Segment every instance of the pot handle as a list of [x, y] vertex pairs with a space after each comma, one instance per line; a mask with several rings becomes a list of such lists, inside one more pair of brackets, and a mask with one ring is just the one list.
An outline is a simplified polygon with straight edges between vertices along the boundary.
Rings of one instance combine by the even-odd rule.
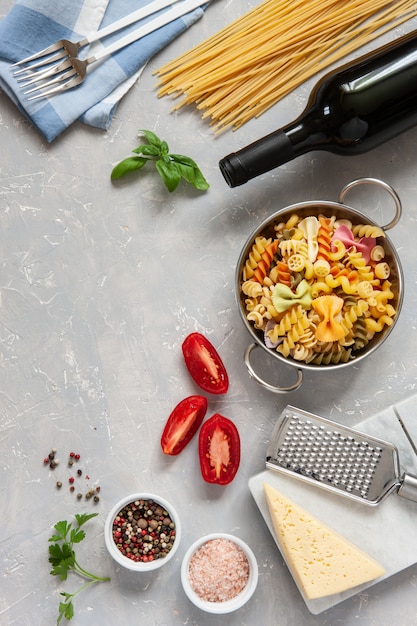
[[292, 386], [284, 387], [279, 387], [272, 385], [264, 380], [256, 373], [250, 360], [251, 353], [255, 348], [260, 347], [254, 343], [249, 345], [245, 352], [244, 357], [244, 362], [246, 366], [251, 377], [253, 377], [255, 381], [264, 387], [268, 390], [273, 393], [285, 393], [290, 392], [296, 390], [300, 387], [302, 382], [303, 376], [302, 370], [296, 367], [298, 375], [297, 380]]
[[401, 201], [396, 191], [387, 183], [379, 179], [367, 177], [364, 178], [356, 179], [347, 184], [341, 191], [339, 197], [339, 202], [343, 204], [347, 193], [354, 187], [363, 184], [371, 184], [382, 187], [383, 189], [387, 191], [394, 201], [395, 207], [395, 214], [393, 219], [386, 225], [381, 227], [384, 231], [389, 230], [395, 226], [401, 217], [402, 211], [402, 206]]

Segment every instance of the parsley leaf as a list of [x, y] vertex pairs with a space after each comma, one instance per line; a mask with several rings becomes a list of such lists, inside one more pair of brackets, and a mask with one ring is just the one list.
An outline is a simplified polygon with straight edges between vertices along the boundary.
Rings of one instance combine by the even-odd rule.
[[49, 561], [52, 566], [50, 574], [59, 577], [61, 581], [66, 580], [70, 571], [82, 576], [88, 581], [74, 593], [60, 592], [65, 599], [64, 603], [60, 601], [57, 622], [58, 625], [63, 619], [70, 620], [74, 615], [73, 599], [76, 595], [92, 584], [102, 581], [109, 581], [110, 577], [100, 577], [90, 573], [80, 566], [76, 558], [74, 548], [74, 544], [79, 544], [86, 536], [85, 531], [80, 527], [97, 515], [97, 513], [91, 514], [75, 514], [76, 526], [66, 521], [57, 522], [54, 527], [55, 532], [49, 539]]
[[147, 143], [143, 143], [132, 151], [135, 156], [131, 156], [118, 163], [113, 169], [111, 173], [111, 179], [116, 180], [129, 173], [141, 169], [149, 161], [153, 161], [158, 172], [169, 192], [175, 191], [182, 179], [191, 184], [197, 189], [204, 191], [208, 189], [209, 185], [195, 161], [187, 156], [178, 154], [170, 154], [167, 142], [160, 139], [154, 132], [147, 130], [142, 130], [139, 135], [143, 135]]

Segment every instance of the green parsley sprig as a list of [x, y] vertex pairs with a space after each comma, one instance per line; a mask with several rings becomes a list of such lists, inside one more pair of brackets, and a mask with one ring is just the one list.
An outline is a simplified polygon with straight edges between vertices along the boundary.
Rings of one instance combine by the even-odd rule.
[[57, 620], [58, 625], [63, 618], [70, 620], [74, 614], [73, 600], [76, 595], [94, 583], [100, 582], [109, 581], [110, 577], [100, 577], [90, 573], [80, 566], [76, 558], [74, 547], [75, 544], [79, 544], [86, 536], [85, 532], [81, 527], [92, 518], [98, 515], [97, 513], [90, 514], [75, 514], [76, 525], [75, 526], [67, 521], [59, 521], [54, 526], [56, 533], [49, 538], [49, 542], [54, 542], [49, 548], [49, 561], [53, 566], [50, 574], [59, 577], [61, 581], [66, 580], [69, 572], [72, 571], [89, 580], [74, 593], [60, 592], [66, 601], [59, 603], [59, 614]]
[[207, 190], [209, 185], [195, 161], [188, 157], [183, 155], [170, 153], [167, 142], [162, 140], [154, 133], [148, 130], [141, 130], [139, 136], [143, 135], [147, 143], [142, 144], [133, 150], [134, 155], [127, 158], [114, 167], [111, 173], [111, 180], [117, 180], [129, 172], [140, 170], [148, 162], [154, 162], [156, 168], [167, 188], [171, 192], [177, 188], [182, 178], [199, 190]]

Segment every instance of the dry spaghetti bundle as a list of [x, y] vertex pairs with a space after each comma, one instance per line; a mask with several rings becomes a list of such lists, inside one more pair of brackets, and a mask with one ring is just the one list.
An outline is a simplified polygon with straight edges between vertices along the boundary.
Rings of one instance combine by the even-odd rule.
[[299, 85], [321, 70], [340, 60], [344, 56], [401, 24], [417, 13], [416, 0], [265, 0], [261, 4], [201, 43], [156, 71], [158, 75], [159, 95], [183, 96], [174, 109], [193, 103], [211, 122], [217, 133], [228, 127], [238, 128], [251, 119], [259, 116]]

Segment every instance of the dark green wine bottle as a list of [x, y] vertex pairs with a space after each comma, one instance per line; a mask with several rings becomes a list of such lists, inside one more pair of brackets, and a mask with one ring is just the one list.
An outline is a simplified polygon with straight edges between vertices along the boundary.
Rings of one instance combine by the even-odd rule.
[[314, 87], [304, 111], [295, 121], [238, 151], [223, 158], [218, 165], [229, 187], [236, 187], [301, 155], [314, 150], [324, 150], [341, 155], [353, 155], [366, 152], [417, 124], [417, 31], [414, 31], [325, 75]]

